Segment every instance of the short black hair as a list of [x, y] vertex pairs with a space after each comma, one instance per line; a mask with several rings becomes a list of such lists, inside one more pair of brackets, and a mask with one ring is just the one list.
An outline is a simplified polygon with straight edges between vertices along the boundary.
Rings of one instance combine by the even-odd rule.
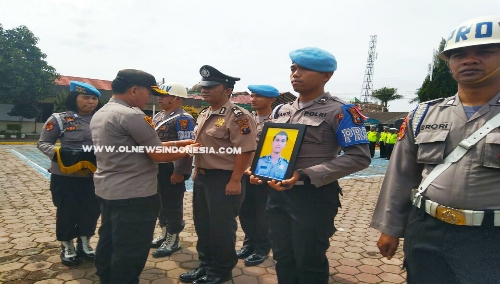
[[[65, 103], [66, 109], [70, 111], [77, 112], [78, 114], [78, 109], [77, 105], [76, 100], [79, 94], [80, 93], [76, 92], [72, 91], [67, 97]], [[97, 105], [93, 112], [94, 113], [98, 111], [102, 106], [102, 104], [99, 100]]]
[[128, 89], [129, 89], [136, 85], [122, 81], [116, 79], [114, 80], [113, 80], [111, 85], [112, 89], [112, 92], [115, 94], [124, 94], [126, 93]]
[[286, 137], [286, 141], [288, 141], [288, 134], [284, 131], [280, 131], [273, 137], [273, 141], [275, 140], [276, 136], [284, 136]]

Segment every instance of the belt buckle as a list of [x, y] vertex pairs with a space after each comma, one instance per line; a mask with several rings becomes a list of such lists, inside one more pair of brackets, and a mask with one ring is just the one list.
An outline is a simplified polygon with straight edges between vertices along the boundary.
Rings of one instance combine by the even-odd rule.
[[198, 170], [201, 174], [206, 175], [205, 169], [198, 169]]
[[438, 206], [436, 209], [436, 218], [444, 222], [455, 225], [466, 225], [466, 219], [465, 214], [466, 213], [461, 210], [451, 208], [442, 206]]

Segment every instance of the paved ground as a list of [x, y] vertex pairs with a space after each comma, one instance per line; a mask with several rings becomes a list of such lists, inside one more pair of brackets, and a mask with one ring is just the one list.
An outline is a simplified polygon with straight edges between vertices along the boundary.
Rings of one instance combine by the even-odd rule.
[[[61, 264], [59, 257], [59, 245], [55, 237], [55, 209], [52, 203], [49, 190], [48, 175], [45, 170], [49, 161], [32, 145], [1, 145], [0, 150], [2, 165], [0, 169], [0, 283], [99, 283], [98, 278], [94, 275], [95, 269], [91, 262], [85, 262], [77, 267], [71, 269]], [[330, 283], [404, 283], [405, 272], [401, 270], [402, 254], [400, 249], [391, 261], [381, 258], [375, 245], [379, 233], [368, 226], [387, 162], [382, 159], [374, 159], [371, 166], [366, 170], [340, 181], [344, 194], [342, 198], [342, 208], [336, 218], [337, 233], [332, 237], [327, 255], [330, 263]], [[181, 242], [183, 249], [170, 257], [158, 259], [149, 258], [141, 277], [141, 283], [178, 283], [178, 275], [198, 265], [195, 246], [196, 240], [192, 218], [191, 193], [187, 193], [184, 201], [186, 228], [181, 234]], [[255, 267], [245, 267], [241, 259], [233, 272], [234, 279], [226, 283], [277, 283], [272, 256], [262, 264]], [[237, 233], [238, 239], [237, 248], [242, 247], [243, 233], [240, 228]], [[93, 238], [94, 247], [98, 238]]]

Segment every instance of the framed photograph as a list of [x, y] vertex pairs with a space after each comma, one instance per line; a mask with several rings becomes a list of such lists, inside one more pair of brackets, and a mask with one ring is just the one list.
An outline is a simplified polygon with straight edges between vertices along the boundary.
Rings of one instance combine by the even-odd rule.
[[276, 123], [265, 123], [262, 132], [252, 164], [251, 169], [252, 173], [261, 179], [265, 181], [273, 179], [279, 181], [291, 178], [293, 174], [295, 162], [298, 156], [307, 125], [298, 124]]

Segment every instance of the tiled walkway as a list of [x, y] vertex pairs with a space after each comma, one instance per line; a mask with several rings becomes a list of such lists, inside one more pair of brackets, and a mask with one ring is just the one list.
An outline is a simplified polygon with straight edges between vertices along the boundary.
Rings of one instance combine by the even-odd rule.
[[[76, 268], [67, 268], [59, 262], [59, 245], [55, 237], [55, 209], [52, 203], [49, 190], [48, 177], [45, 171], [49, 161], [32, 145], [2, 145], [0, 149], [2, 164], [0, 168], [0, 283], [99, 283], [98, 278], [94, 275], [95, 269], [91, 262], [84, 262]], [[338, 230], [331, 240], [327, 255], [330, 263], [330, 283], [404, 283], [405, 273], [401, 270], [402, 258], [401, 249], [397, 252], [396, 257], [389, 261], [381, 258], [375, 245], [379, 233], [368, 227], [387, 162], [381, 159], [374, 159], [371, 166], [364, 171], [339, 181], [343, 188], [342, 207], [335, 221]], [[187, 193], [184, 201], [186, 228], [181, 234], [181, 244], [183, 249], [170, 257], [158, 259], [149, 258], [141, 277], [141, 283], [178, 283], [178, 275], [198, 265], [195, 245], [197, 240], [192, 219], [191, 193]], [[254, 267], [245, 267], [241, 259], [233, 272], [234, 279], [226, 283], [277, 283], [272, 256], [261, 265]], [[237, 233], [237, 248], [241, 247], [244, 233], [239, 229]], [[93, 238], [91, 242], [95, 245], [97, 238]]]

